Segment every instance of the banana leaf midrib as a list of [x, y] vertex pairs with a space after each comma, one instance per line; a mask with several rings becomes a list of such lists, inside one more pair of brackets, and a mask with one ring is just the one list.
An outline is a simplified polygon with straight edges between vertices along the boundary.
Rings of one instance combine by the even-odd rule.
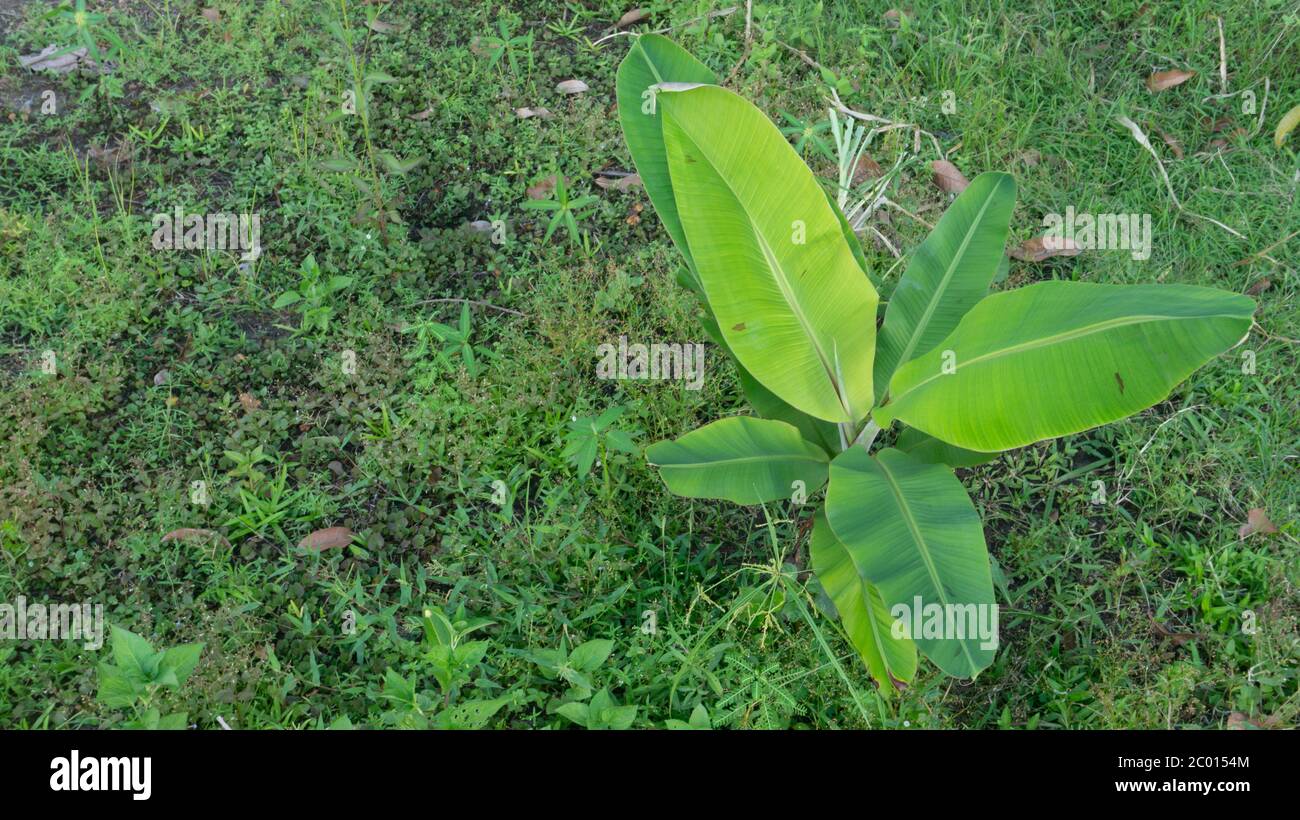
[[854, 411], [847, 406], [845, 396], [821, 340], [814, 331], [811, 323], [803, 311], [802, 307], [794, 297], [790, 277], [779, 262], [766, 238], [759, 229], [758, 225], [746, 203], [740, 198], [730, 180], [723, 175], [714, 160], [682, 123], [674, 121], [678, 130], [689, 139], [715, 176], [725, 185], [733, 200], [744, 214], [753, 234], [763, 253], [768, 266], [774, 273], [774, 278], [783, 298], [797, 319], [804, 334], [810, 341], [841, 407], [849, 419], [857, 419]]
[[[889, 468], [882, 460], [877, 458], [874, 462], [881, 470], [897, 505], [907, 525], [935, 590], [936, 595], [947, 613], [948, 600], [927, 543], [922, 534], [918, 523], [904, 497], [901, 489]], [[980, 668], [969, 651], [966, 640], [957, 641], [971, 669]]]
[[[1200, 321], [1211, 319], [1240, 319], [1244, 317], [1232, 314], [1213, 314], [1190, 316], [1148, 315], [1117, 317], [1083, 327], [1027, 341], [981, 354], [965, 362], [959, 362], [958, 366], [963, 369], [1025, 351], [1037, 349], [1061, 342], [1071, 341], [1113, 329], [1138, 324], [1159, 322]], [[892, 404], [896, 404], [904, 397], [922, 388], [945, 374], [940, 373], [932, 375], [913, 385], [907, 390], [893, 396]]]

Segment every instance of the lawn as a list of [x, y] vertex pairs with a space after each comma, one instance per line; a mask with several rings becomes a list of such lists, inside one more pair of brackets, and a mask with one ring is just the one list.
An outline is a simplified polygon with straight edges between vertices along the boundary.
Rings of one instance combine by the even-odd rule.
[[[521, 3], [89, 2], [86, 7], [0, 0], [0, 601], [97, 604], [116, 631], [96, 650], [79, 641], [0, 638], [0, 727], [63, 728], [172, 724], [203, 729], [440, 726], [512, 727], [1087, 728], [1294, 726], [1300, 714], [1298, 267], [1300, 263], [1300, 130], [1274, 143], [1278, 120], [1300, 102], [1300, 7], [1288, 2], [929, 2], [895, 10], [886, 2], [644, 2]], [[838, 172], [829, 110], [835, 105], [880, 119], [855, 178], [881, 195], [860, 235], [870, 277], [886, 301], [914, 251], [954, 198], [932, 171], [944, 159], [970, 179], [987, 170], [1012, 174], [1018, 189], [1001, 291], [1041, 281], [1204, 285], [1250, 295], [1258, 304], [1248, 338], [1192, 374], [1165, 401], [1120, 422], [1022, 448], [956, 473], [982, 515], [1001, 618], [997, 658], [973, 681], [947, 677], [924, 659], [912, 685], [886, 698], [848, 642], [810, 570], [810, 505], [745, 506], [672, 496], [642, 450], [747, 407], [732, 364], [697, 322], [697, 299], [674, 280], [681, 259], [635, 172], [617, 115], [614, 74], [636, 35], [662, 31], [774, 120], [828, 188]], [[1133, 214], [1149, 219], [1150, 248], [1033, 254], [1049, 214]], [[704, 345], [699, 379], [609, 379], [601, 361], [625, 343]], [[176, 677], [124, 695], [113, 687], [132, 650], [175, 648]], [[246, 216], [238, 247], [185, 246], [193, 214]], [[68, 54], [24, 67], [22, 57], [89, 42], [99, 56]]]

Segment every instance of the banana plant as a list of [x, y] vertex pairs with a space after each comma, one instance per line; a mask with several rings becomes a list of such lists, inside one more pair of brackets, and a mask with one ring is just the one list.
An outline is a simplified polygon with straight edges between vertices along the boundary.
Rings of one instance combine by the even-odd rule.
[[[677, 279], [699, 296], [705, 332], [730, 356], [755, 415], [724, 418], [645, 451], [669, 490], [687, 498], [723, 499], [744, 505], [809, 498], [826, 486], [823, 507], [813, 514], [810, 562], [848, 637], [886, 697], [915, 678], [920, 653], [947, 675], [972, 678], [991, 664], [997, 642], [974, 628], [974, 613], [997, 611], [982, 520], [953, 468], [984, 463], [1004, 451], [1113, 422], [1160, 402], [1193, 371], [1246, 338], [1255, 304], [1239, 294], [1185, 285], [1125, 286], [1054, 280], [989, 294], [1005, 249], [1016, 192], [1012, 176], [982, 173], [958, 196], [910, 259], [877, 328], [878, 299], [855, 236], [838, 208], [773, 122], [743, 98], [721, 87], [708, 67], [662, 36], [645, 34], [635, 41], [617, 73], [618, 108], [626, 142], [652, 203], [686, 264]], [[899, 427], [892, 446], [877, 446], [878, 434]]]

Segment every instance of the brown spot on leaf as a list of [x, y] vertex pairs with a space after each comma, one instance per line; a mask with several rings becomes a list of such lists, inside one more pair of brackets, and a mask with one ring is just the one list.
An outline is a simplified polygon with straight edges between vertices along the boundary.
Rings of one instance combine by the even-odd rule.
[[733, 326], [733, 330], [738, 332], [746, 330], [746, 325], [743, 321]]
[[1125, 385], [1123, 380], [1119, 372], [1115, 372], [1114, 377], [1118, 385], [1120, 393], [1123, 394], [1125, 391]]

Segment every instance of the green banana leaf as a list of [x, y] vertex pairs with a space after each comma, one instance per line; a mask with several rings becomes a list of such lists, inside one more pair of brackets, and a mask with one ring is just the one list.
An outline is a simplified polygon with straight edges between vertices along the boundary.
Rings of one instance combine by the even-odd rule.
[[899, 367], [890, 383], [890, 401], [874, 412], [882, 428], [896, 418], [950, 444], [976, 451], [999, 451], [1081, 431], [1131, 415], [1164, 400], [1178, 383], [1213, 357], [1242, 341], [1251, 326], [1254, 303], [1248, 297], [1213, 289], [1182, 285], [1112, 285], [1050, 281], [987, 297], [966, 314], [954, 331], [930, 352]]
[[829, 458], [824, 451], [803, 439], [795, 428], [784, 422], [741, 416], [715, 421], [674, 440], [655, 443], [646, 449], [647, 462], [660, 468], [661, 476], [670, 491], [680, 496], [729, 500], [739, 504], [754, 504], [791, 498], [794, 494], [794, 482], [802, 480], [807, 496], [819, 489], [827, 481]]
[[980, 175], [956, 198], [909, 261], [907, 269], [892, 294], [879, 336], [874, 381], [878, 399], [884, 392], [897, 366], [929, 351], [955, 328], [963, 315], [988, 294], [988, 288], [1003, 259], [1016, 190], [1014, 179], [1006, 173], [985, 173]]
[[986, 463], [997, 458], [1000, 454], [996, 453], [971, 451], [949, 444], [913, 428], [904, 428], [893, 446], [915, 458], [928, 463], [946, 464], [951, 467], [971, 467]]
[[937, 608], [941, 627], [952, 613], [952, 630], [908, 630], [918, 649], [949, 675], [971, 678], [991, 663], [996, 649], [996, 630], [989, 636], [980, 635], [979, 622], [997, 627], [989, 558], [979, 514], [952, 470], [942, 465], [928, 464], [890, 447], [873, 456], [855, 446], [833, 460], [825, 507], [828, 520], [836, 537], [846, 548], [862, 575], [877, 587], [892, 616], [898, 606], [907, 608], [906, 623], [919, 618], [931, 624], [929, 613]]
[[871, 408], [877, 294], [865, 276], [825, 195], [809, 170], [769, 119], [741, 97], [712, 85], [681, 90], [661, 89], [657, 95], [674, 194], [696, 269], [721, 331], [739, 362], [761, 383], [788, 404], [805, 413], [832, 422], [859, 422]]
[[815, 575], [834, 604], [844, 629], [884, 696], [889, 697], [897, 686], [908, 683], [914, 678], [917, 666], [917, 646], [907, 637], [893, 637], [894, 621], [878, 590], [863, 578], [846, 547], [834, 536], [823, 511], [818, 511], [815, 517], [811, 540], [811, 559]]
[[664, 82], [715, 83], [716, 78], [712, 71], [671, 40], [656, 34], [645, 34], [636, 38], [616, 73], [616, 94], [619, 117], [629, 151], [651, 202], [673, 241], [686, 258], [689, 266], [693, 265], [679, 216], [667, 164], [661, 126], [661, 117], [656, 103], [644, 96], [648, 90], [653, 97], [652, 87]]
[[748, 402], [758, 415], [763, 418], [783, 421], [795, 427], [804, 439], [818, 446], [830, 455], [840, 452], [839, 434], [836, 425], [810, 416], [788, 405], [757, 381], [735, 358], [717, 326], [716, 319], [707, 311], [707, 307], [700, 319], [706, 333], [715, 344], [725, 352], [736, 368], [737, 379]]

